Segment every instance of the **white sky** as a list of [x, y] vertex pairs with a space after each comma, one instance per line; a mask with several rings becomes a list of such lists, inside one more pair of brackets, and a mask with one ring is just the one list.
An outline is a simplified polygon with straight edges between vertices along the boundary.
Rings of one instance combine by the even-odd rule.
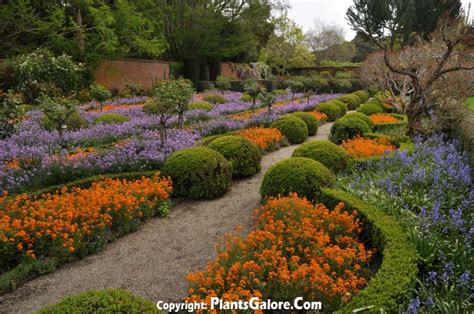
[[[345, 15], [348, 8], [354, 2], [351, 0], [288, 0], [292, 7], [289, 10], [289, 17], [293, 20], [306, 31], [312, 27], [314, 19], [319, 19], [327, 23], [335, 23], [343, 26], [346, 32], [345, 37], [349, 40], [353, 38], [355, 34], [350, 28], [345, 19]], [[471, 3], [471, 16], [474, 14], [474, 0], [461, 0], [466, 6]]]

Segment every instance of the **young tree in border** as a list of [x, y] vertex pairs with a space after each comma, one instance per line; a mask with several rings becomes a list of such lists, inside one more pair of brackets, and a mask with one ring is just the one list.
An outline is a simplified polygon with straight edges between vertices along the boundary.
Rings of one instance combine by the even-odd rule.
[[300, 92], [304, 89], [304, 85], [302, 81], [297, 77], [296, 77], [287, 81], [287, 84], [290, 89], [292, 96], [291, 101], [295, 101], [294, 100], [295, 93]]
[[176, 80], [164, 80], [159, 82], [155, 89], [156, 96], [160, 104], [166, 108], [173, 108], [174, 113], [178, 114], [178, 123], [180, 128], [182, 128], [184, 120], [184, 114], [188, 109], [193, 96], [194, 90], [191, 83], [187, 80], [180, 78]]
[[276, 99], [276, 95], [273, 92], [269, 91], [263, 91], [259, 96], [259, 98], [261, 101], [263, 105], [267, 107], [267, 113], [270, 114], [273, 108], [273, 105]]
[[48, 96], [42, 96], [40, 99], [40, 108], [47, 120], [58, 133], [62, 141], [63, 137], [63, 132], [67, 127], [67, 123], [69, 119], [73, 114], [77, 113], [76, 109], [77, 101], [70, 98], [63, 97], [61, 98], [52, 98]]
[[247, 80], [245, 81], [244, 82], [244, 90], [252, 99], [252, 109], [255, 113], [256, 107], [256, 101], [260, 94], [265, 90], [263, 86], [261, 84], [254, 80]]
[[97, 84], [92, 84], [90, 87], [90, 97], [99, 103], [100, 110], [102, 113], [103, 107], [103, 102], [111, 98], [112, 96], [109, 90], [107, 90], [104, 86]]
[[1, 103], [0, 108], [0, 139], [4, 139], [8, 137], [16, 130], [19, 123], [24, 113], [19, 106], [21, 103], [21, 95], [15, 94], [11, 91], [4, 93], [0, 90], [0, 99]]
[[223, 96], [226, 90], [230, 90], [231, 86], [231, 81], [234, 80], [230, 77], [221, 75], [217, 77], [216, 86], [221, 92]]
[[175, 112], [175, 107], [173, 103], [167, 102], [161, 102], [157, 96], [148, 99], [144, 106], [143, 105], [143, 110], [146, 114], [150, 115], [154, 115], [159, 117], [160, 129], [160, 135], [161, 147], [163, 147], [167, 139], [167, 130], [168, 122], [172, 117]]

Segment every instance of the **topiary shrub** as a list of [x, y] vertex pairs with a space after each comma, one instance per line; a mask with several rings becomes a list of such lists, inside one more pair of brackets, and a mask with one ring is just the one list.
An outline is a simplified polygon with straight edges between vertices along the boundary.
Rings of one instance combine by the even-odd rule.
[[308, 129], [308, 134], [309, 136], [313, 136], [317, 134], [319, 122], [317, 121], [315, 117], [310, 114], [306, 112], [295, 112], [291, 114], [291, 115], [299, 118], [304, 121]]
[[353, 94], [346, 94], [348, 95], [344, 95], [338, 98], [337, 99], [347, 104], [349, 110], [355, 110], [359, 107], [362, 102], [360, 98], [357, 95]]
[[274, 94], [280, 96], [287, 95], [288, 93], [288, 91], [283, 89], [277, 89], [273, 91]]
[[232, 173], [235, 178], [247, 177], [259, 172], [261, 169], [261, 155], [258, 147], [242, 137], [233, 135], [229, 136], [224, 136], [216, 139], [209, 144], [208, 148], [215, 150], [224, 156], [232, 165]]
[[294, 157], [279, 162], [270, 167], [264, 177], [260, 191], [263, 198], [280, 195], [284, 196], [295, 191], [301, 197], [305, 197], [309, 200], [318, 200], [321, 194], [321, 188], [330, 187], [335, 183], [335, 177], [333, 173], [321, 163], [312, 159], [299, 157]]
[[63, 299], [57, 304], [47, 306], [39, 310], [38, 314], [73, 313], [71, 314], [80, 313], [164, 313], [157, 310], [156, 305], [152, 302], [134, 295], [126, 290], [116, 289], [105, 289], [103, 290], [93, 290], [70, 296]]
[[292, 156], [295, 157], [303, 157], [312, 159], [318, 161], [331, 170], [336, 173], [346, 168], [349, 163], [349, 156], [345, 150], [339, 146], [329, 141], [325, 140], [318, 140], [305, 143], [298, 147], [294, 152]]
[[203, 101], [214, 104], [222, 104], [226, 102], [226, 100], [224, 96], [219, 94], [207, 94], [209, 95], [205, 95], [202, 99]]
[[315, 109], [317, 111], [322, 112], [326, 114], [328, 118], [327, 119], [328, 122], [332, 122], [338, 119], [342, 116], [342, 114], [341, 110], [337, 104], [329, 102], [325, 102], [318, 104]]
[[95, 118], [94, 117], [93, 123], [102, 123], [109, 124], [118, 123], [122, 123], [130, 121], [130, 117], [115, 113], [106, 113], [108, 114], [104, 114]]
[[210, 103], [206, 102], [194, 102], [189, 105], [189, 110], [201, 109], [203, 110], [210, 111], [212, 110], [214, 106]]
[[251, 96], [247, 94], [243, 94], [240, 98], [240, 101], [245, 102], [252, 102], [252, 98]]
[[353, 94], [357, 95], [360, 98], [362, 103], [366, 103], [369, 99], [369, 97], [370, 97], [368, 92], [364, 90], [360, 90], [353, 93]]
[[345, 115], [346, 115], [347, 111], [347, 105], [343, 102], [339, 100], [335, 99], [334, 99], [327, 102], [337, 105], [341, 111], [341, 117]]
[[381, 107], [376, 104], [372, 103], [365, 103], [358, 108], [357, 111], [358, 112], [362, 113], [368, 116], [373, 115], [371, 114], [383, 113], [384, 111]]
[[330, 140], [337, 144], [341, 144], [343, 140], [350, 139], [355, 137], [359, 135], [361, 136], [365, 133], [371, 132], [370, 128], [365, 122], [358, 118], [354, 117], [345, 117], [340, 119], [335, 122], [331, 128], [330, 135]]
[[222, 195], [230, 189], [232, 174], [232, 166], [221, 154], [211, 149], [204, 147], [197, 147], [175, 151], [166, 161], [163, 168], [163, 175], [171, 177], [173, 182], [173, 194], [176, 196], [182, 196], [194, 199], [211, 199]]
[[344, 118], [357, 118], [362, 120], [363, 121], [373, 130], [374, 126], [374, 124], [367, 115], [364, 114], [360, 112], [350, 112], [352, 113], [348, 113]]
[[308, 129], [304, 121], [298, 117], [289, 115], [286, 115], [281, 117], [272, 123], [271, 128], [277, 128], [288, 140], [292, 144], [298, 144], [304, 142], [308, 136]]
[[[70, 114], [65, 123], [66, 129], [74, 131], [83, 128], [87, 127], [87, 121], [76, 111], [75, 111], [71, 114]], [[53, 130], [54, 128], [54, 123], [51, 121], [46, 117], [44, 117], [41, 122], [42, 127], [47, 130]]]

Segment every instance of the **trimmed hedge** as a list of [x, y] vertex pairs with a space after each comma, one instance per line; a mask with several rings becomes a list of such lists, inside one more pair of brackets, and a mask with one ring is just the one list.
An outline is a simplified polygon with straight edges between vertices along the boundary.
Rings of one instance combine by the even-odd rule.
[[279, 129], [282, 134], [286, 137], [291, 144], [299, 144], [303, 142], [307, 139], [308, 135], [308, 128], [303, 120], [295, 116], [287, 115], [281, 117], [275, 121], [271, 124], [271, 128], [275, 128]]
[[370, 119], [369, 116], [366, 115], [360, 112], [351, 112], [344, 116], [343, 118], [355, 118], [359, 119], [363, 121], [373, 130], [374, 124]]
[[118, 289], [106, 289], [102, 290], [94, 290], [81, 293], [67, 297], [55, 304], [44, 307], [37, 312], [39, 314], [47, 314], [66, 313], [70, 314], [91, 313], [163, 313], [162, 311], [158, 311], [154, 303], [143, 298], [134, 295], [126, 290]]
[[317, 105], [315, 109], [315, 110], [326, 114], [328, 118], [327, 119], [328, 122], [332, 122], [342, 117], [342, 113], [340, 107], [335, 103], [331, 102], [327, 101], [329, 102], [323, 102]]
[[214, 107], [213, 104], [206, 102], [194, 102], [190, 104], [188, 109], [190, 110], [201, 109], [208, 111], [211, 111], [213, 108]]
[[338, 106], [341, 111], [341, 116], [343, 116], [347, 114], [347, 105], [343, 102], [339, 100], [335, 99], [327, 101]]
[[247, 94], [243, 94], [240, 98], [240, 101], [245, 102], [252, 102], [252, 98], [251, 96]]
[[206, 102], [213, 104], [222, 104], [226, 102], [226, 100], [224, 96], [219, 94], [207, 94], [209, 95], [205, 95], [202, 99], [205, 103]]
[[273, 165], [266, 173], [262, 182], [260, 192], [263, 199], [270, 196], [287, 195], [295, 191], [300, 197], [305, 197], [309, 200], [318, 200], [321, 195], [321, 189], [325, 187], [329, 187], [333, 186], [336, 178], [332, 172], [321, 163], [312, 159], [300, 157], [294, 157], [280, 161]]
[[382, 312], [381, 309], [398, 311], [397, 306], [409, 300], [417, 278], [417, 254], [416, 250], [409, 242], [408, 236], [404, 232], [402, 228], [395, 219], [381, 210], [374, 206], [367, 204], [359, 199], [345, 192], [332, 189], [323, 189], [324, 199], [325, 206], [333, 206], [340, 202], [346, 203], [346, 209], [354, 208], [360, 213], [363, 224], [366, 230], [369, 234], [373, 245], [382, 249], [383, 260], [381, 265], [374, 277], [368, 282], [367, 286], [363, 289], [348, 302], [338, 313], [350, 313], [355, 310], [367, 307], [370, 313], [377, 313]]
[[348, 104], [347, 105], [349, 110], [355, 110], [359, 107], [362, 102], [360, 98], [357, 95], [353, 94], [346, 94], [348, 95], [344, 95], [336, 99]]
[[330, 133], [330, 140], [337, 144], [341, 144], [344, 140], [353, 138], [360, 135], [361, 136], [366, 133], [370, 133], [371, 131], [370, 127], [363, 121], [358, 118], [354, 117], [350, 117], [348, 118], [344, 117], [344, 118], [338, 120], [332, 125]]
[[383, 113], [385, 111], [379, 107], [381, 106], [379, 106], [373, 103], [365, 103], [358, 108], [357, 111], [366, 115], [369, 116], [373, 114]]
[[303, 144], [296, 149], [291, 157], [303, 157], [312, 159], [317, 161], [321, 163], [328, 168], [334, 172], [338, 172], [345, 169], [349, 163], [350, 157], [344, 149], [337, 145], [329, 141], [325, 140], [319, 140], [315, 141], [311, 141]]
[[309, 136], [313, 136], [317, 134], [319, 122], [312, 115], [306, 112], [295, 112], [291, 114], [289, 115], [291, 115], [301, 119], [306, 125], [308, 129], [308, 134]]
[[369, 97], [370, 97], [368, 92], [364, 90], [360, 90], [353, 93], [353, 94], [357, 95], [360, 98], [362, 103], [366, 103], [369, 99]]
[[130, 117], [116, 113], [107, 113], [93, 119], [93, 123], [103, 123], [107, 124], [122, 123], [130, 121]]
[[392, 116], [400, 120], [399, 121], [399, 122], [380, 124], [374, 124], [374, 128], [372, 129], [376, 132], [379, 132], [384, 134], [396, 136], [403, 136], [407, 133], [408, 129], [408, 119], [406, 115], [394, 114], [389, 114]]
[[219, 153], [211, 149], [204, 147], [196, 147], [176, 151], [166, 160], [162, 171], [163, 175], [171, 177], [173, 184], [173, 195], [187, 197], [194, 199], [211, 199], [222, 195], [230, 190], [232, 175], [232, 165]]
[[235, 178], [247, 177], [259, 172], [261, 169], [260, 163], [262, 158], [258, 147], [247, 140], [239, 136], [232, 135], [218, 138], [211, 142], [207, 147], [218, 152], [224, 156], [232, 165], [232, 173]]

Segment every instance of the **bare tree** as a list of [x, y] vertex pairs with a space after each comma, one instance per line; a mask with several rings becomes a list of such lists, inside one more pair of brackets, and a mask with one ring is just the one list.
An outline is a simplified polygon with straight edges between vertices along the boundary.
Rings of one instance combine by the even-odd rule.
[[[328, 24], [320, 20], [314, 20], [314, 24], [313, 28], [308, 31], [305, 35], [306, 42], [307, 44], [313, 52], [322, 52], [333, 46], [342, 44], [345, 40], [345, 33], [343, 27], [339, 25], [335, 24]], [[323, 54], [321, 59], [325, 59], [326, 56]]]

